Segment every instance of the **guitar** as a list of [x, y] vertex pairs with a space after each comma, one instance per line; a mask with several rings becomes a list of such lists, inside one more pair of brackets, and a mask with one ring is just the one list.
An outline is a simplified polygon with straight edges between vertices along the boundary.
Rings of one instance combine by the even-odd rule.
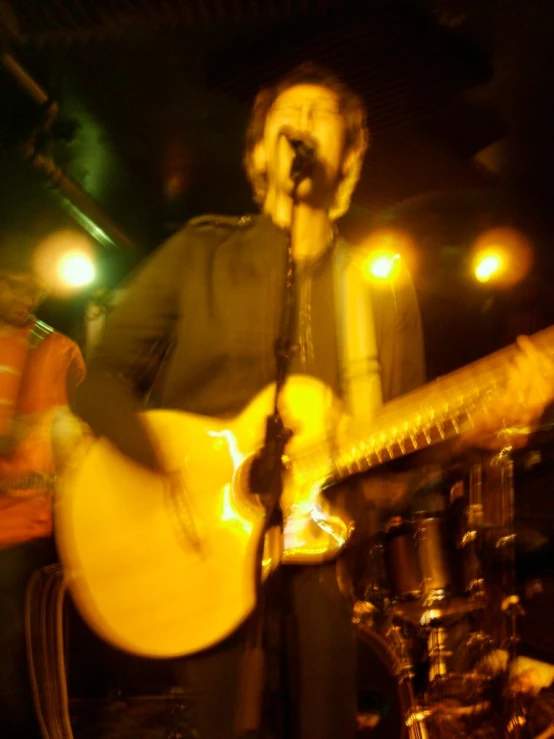
[[[144, 656], [169, 657], [188, 654], [210, 647], [232, 632], [255, 607], [255, 557], [264, 522], [264, 509], [249, 489], [249, 465], [263, 438], [264, 422], [273, 405], [274, 387], [264, 389], [237, 418], [226, 421], [174, 411], [149, 411], [144, 416], [161, 448], [165, 464], [177, 483], [170, 486], [166, 477], [151, 473], [122, 455], [104, 438], [83, 444], [61, 482], [54, 511], [58, 549], [69, 587], [83, 617], [99, 636], [121, 649]], [[285, 452], [286, 476], [281, 504], [285, 517], [284, 553], [271, 551], [271, 540], [265, 541], [264, 574], [281, 562], [317, 562], [334, 557], [347, 541], [354, 523], [334, 512], [323, 492], [328, 487], [348, 477], [457, 435], [489, 396], [500, 390], [506, 382], [508, 363], [517, 350], [511, 346], [384, 405], [370, 425], [341, 416], [331, 423], [337, 432], [332, 439], [321, 434], [337, 406], [330, 393], [318, 380], [296, 376], [287, 382], [281, 402], [285, 423], [296, 431]], [[554, 326], [532, 337], [537, 346], [551, 347]]]

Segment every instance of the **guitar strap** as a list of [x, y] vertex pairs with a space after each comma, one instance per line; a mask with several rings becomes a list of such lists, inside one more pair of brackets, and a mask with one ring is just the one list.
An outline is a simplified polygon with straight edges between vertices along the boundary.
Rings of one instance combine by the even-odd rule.
[[352, 417], [371, 421], [382, 402], [381, 369], [377, 347], [374, 315], [368, 280], [361, 262], [343, 240], [338, 240], [335, 252], [335, 300], [340, 383], [346, 410]]

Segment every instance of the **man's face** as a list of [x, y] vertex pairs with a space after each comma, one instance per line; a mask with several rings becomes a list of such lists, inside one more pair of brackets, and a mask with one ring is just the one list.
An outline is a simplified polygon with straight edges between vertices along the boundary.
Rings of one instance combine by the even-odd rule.
[[23, 326], [26, 322], [44, 295], [43, 289], [31, 272], [0, 272], [0, 321], [15, 326]]
[[290, 178], [290, 171], [294, 153], [286, 138], [281, 133], [285, 130], [308, 136], [315, 142], [317, 156], [315, 166], [310, 177], [301, 181], [297, 192], [299, 199], [307, 201], [317, 206], [327, 205], [327, 201], [332, 199], [342, 173], [345, 136], [345, 122], [340, 112], [338, 97], [331, 91], [318, 85], [302, 84], [289, 88], [280, 94], [269, 111], [266, 121], [263, 140], [260, 144], [268, 179], [268, 190], [282, 191], [288, 194], [292, 193], [292, 182]]

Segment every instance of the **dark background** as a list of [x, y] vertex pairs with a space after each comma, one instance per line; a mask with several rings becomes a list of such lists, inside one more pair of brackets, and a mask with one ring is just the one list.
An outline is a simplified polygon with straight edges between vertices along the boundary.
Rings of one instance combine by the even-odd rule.
[[[104, 234], [96, 246], [101, 275], [95, 286], [71, 299], [48, 301], [42, 316], [78, 339], [82, 336], [83, 306], [94, 290], [114, 287], [143, 256], [190, 217], [205, 212], [243, 213], [254, 209], [241, 165], [243, 133], [250, 105], [257, 88], [306, 58], [325, 64], [339, 72], [366, 100], [373, 140], [351, 210], [339, 226], [356, 243], [382, 222], [401, 226], [413, 236], [419, 261], [414, 274], [424, 317], [430, 377], [444, 373], [513, 340], [518, 332], [532, 332], [551, 322], [550, 281], [554, 264], [551, 249], [553, 175], [554, 3], [548, 0], [116, 0], [0, 0], [1, 51], [14, 57], [59, 108], [55, 116], [48, 116], [49, 103], [40, 105], [5, 66], [0, 70], [0, 230], [22, 229], [38, 237], [78, 219], [90, 229], [100, 213]], [[517, 289], [501, 290], [476, 285], [467, 272], [471, 245], [485, 227], [506, 224], [521, 228], [534, 246], [535, 268]], [[66, 196], [36, 161], [37, 153], [83, 190], [78, 198]]]

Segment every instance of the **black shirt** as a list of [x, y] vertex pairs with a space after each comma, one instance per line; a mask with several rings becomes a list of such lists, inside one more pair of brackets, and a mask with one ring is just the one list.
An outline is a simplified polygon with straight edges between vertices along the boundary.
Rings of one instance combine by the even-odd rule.
[[334, 268], [332, 248], [329, 248], [314, 261], [299, 262], [296, 271], [296, 302], [293, 351], [289, 374], [305, 374], [319, 379], [338, 396], [341, 392], [340, 388], [334, 286]]

